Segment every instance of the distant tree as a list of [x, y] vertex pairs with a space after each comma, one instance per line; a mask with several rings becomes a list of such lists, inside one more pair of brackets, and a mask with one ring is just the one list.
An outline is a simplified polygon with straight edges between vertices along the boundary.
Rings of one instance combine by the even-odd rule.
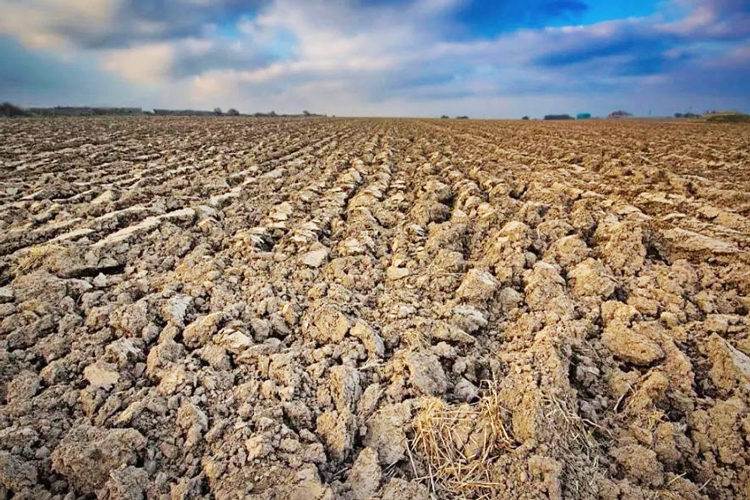
[[682, 118], [684, 117], [683, 113], [678, 113], [680, 112], [674, 114], [675, 119], [676, 118]]
[[750, 115], [735, 111], [719, 111], [706, 116], [705, 117], [708, 122], [721, 123], [745, 123], [750, 122]]
[[468, 116], [464, 115], [460, 116], [457, 116], [457, 119], [462, 120], [468, 120], [469, 118]]
[[442, 114], [441, 119], [449, 119], [449, 116], [447, 115], [443, 115]]
[[7, 117], [15, 117], [28, 116], [27, 112], [21, 108], [8, 102], [3, 102], [5, 103], [0, 104], [0, 116]]
[[529, 116], [523, 116], [522, 120], [528, 120], [530, 119]]
[[622, 118], [626, 118], [632, 116], [632, 114], [628, 112], [622, 110], [618, 110], [609, 114], [609, 118], [616, 118], [614, 119]]
[[309, 111], [305, 110], [303, 112], [304, 117], [305, 116], [311, 116], [311, 113]]
[[549, 114], [551, 115], [546, 115], [544, 116], [544, 120], [571, 120], [575, 119], [571, 116], [567, 114]]
[[272, 116], [273, 117], [277, 116], [276, 112], [272, 110], [268, 115], [268, 116]]
[[222, 116], [223, 114], [221, 108], [216, 107], [218, 108], [214, 108], [213, 113], [218, 116]]
[[227, 112], [226, 114], [229, 116], [238, 116], [240, 115], [239, 111], [233, 108], [230, 108]]

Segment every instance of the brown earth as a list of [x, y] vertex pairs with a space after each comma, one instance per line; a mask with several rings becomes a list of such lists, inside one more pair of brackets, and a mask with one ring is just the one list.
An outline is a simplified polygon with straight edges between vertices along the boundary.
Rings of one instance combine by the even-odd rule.
[[632, 121], [572, 123], [323, 119], [312, 120], [99, 118], [0, 122], [0, 499], [150, 498], [359, 499], [497, 498], [722, 499], [750, 498], [750, 125]]

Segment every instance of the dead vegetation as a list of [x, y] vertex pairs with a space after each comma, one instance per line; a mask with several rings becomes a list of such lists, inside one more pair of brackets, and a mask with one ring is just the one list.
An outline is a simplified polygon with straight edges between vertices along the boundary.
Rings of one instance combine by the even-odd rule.
[[474, 494], [479, 492], [481, 497], [491, 493], [498, 486], [492, 478], [493, 464], [500, 455], [516, 447], [506, 428], [509, 412], [502, 407], [501, 400], [496, 390], [497, 383], [485, 381], [485, 394], [475, 403], [450, 404], [440, 398], [428, 397], [418, 401], [419, 410], [413, 421], [414, 437], [411, 445], [421, 459], [420, 468], [425, 469], [421, 474], [415, 469], [414, 473], [427, 483], [434, 494], [441, 496]]
[[19, 274], [27, 273], [42, 266], [48, 258], [65, 250], [65, 247], [56, 244], [46, 243], [47, 244], [36, 245], [19, 253], [16, 263], [16, 272]]

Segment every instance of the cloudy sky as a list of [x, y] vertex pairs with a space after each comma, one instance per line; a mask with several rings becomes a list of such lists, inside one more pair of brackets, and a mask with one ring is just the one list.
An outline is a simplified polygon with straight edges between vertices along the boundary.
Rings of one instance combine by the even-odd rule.
[[467, 114], [474, 117], [510, 117], [586, 111], [601, 115], [620, 108], [642, 115], [718, 109], [750, 110], [750, 0], [249, 0], [0, 0], [0, 99], [27, 105], [83, 104], [205, 109], [235, 107], [241, 111], [316, 112], [340, 115], [398, 115], [419, 116]]

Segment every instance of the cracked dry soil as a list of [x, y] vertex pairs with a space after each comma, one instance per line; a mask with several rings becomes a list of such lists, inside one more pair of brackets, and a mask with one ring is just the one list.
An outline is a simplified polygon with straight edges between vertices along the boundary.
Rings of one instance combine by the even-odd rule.
[[565, 123], [422, 120], [310, 119], [97, 118], [0, 121], [0, 499], [269, 499], [422, 500], [442, 498], [730, 499], [750, 496], [750, 126], [646, 121]]

